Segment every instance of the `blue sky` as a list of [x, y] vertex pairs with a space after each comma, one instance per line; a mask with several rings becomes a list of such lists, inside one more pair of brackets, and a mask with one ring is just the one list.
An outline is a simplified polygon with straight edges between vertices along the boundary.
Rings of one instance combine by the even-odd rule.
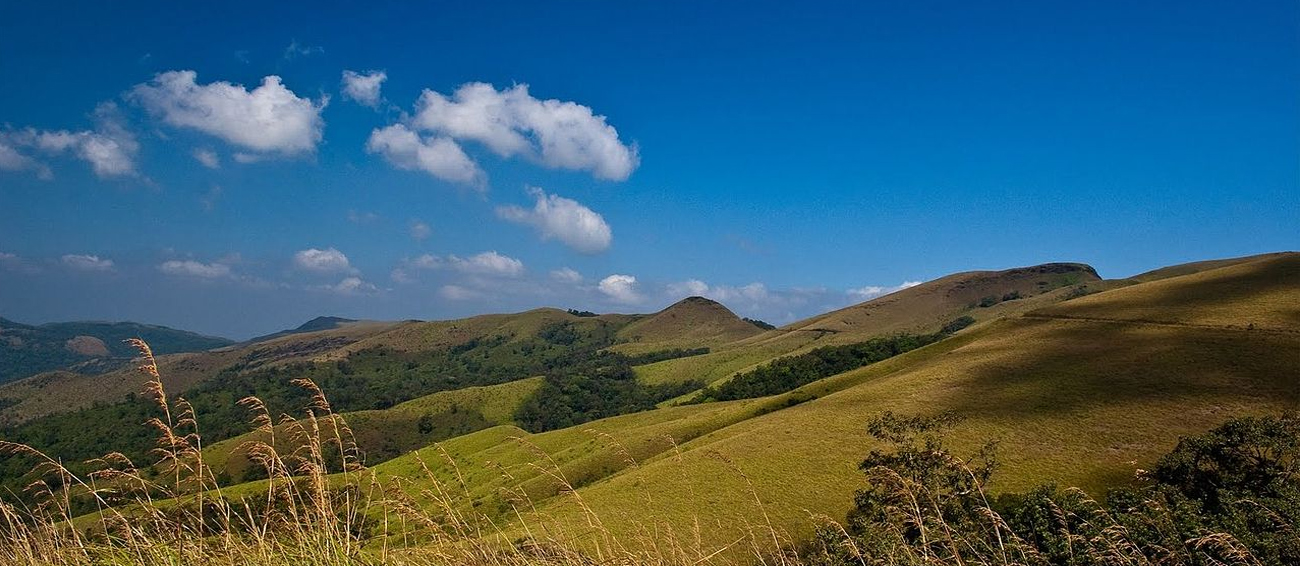
[[240, 338], [292, 326], [317, 315], [430, 319], [549, 306], [646, 313], [695, 292], [719, 299], [741, 314], [783, 323], [953, 272], [1061, 261], [1089, 262], [1107, 277], [1120, 277], [1172, 263], [1300, 248], [1300, 10], [1294, 2], [1066, 3], [860, 2], [836, 4], [692, 3], [441, 4], [257, 3], [179, 8], [175, 3], [0, 5], [0, 251], [0, 316], [26, 322], [81, 319], [138, 320]]

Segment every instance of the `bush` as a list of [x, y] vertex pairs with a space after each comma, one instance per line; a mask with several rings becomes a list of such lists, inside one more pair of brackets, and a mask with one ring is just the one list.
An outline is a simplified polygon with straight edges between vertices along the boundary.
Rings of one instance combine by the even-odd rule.
[[1051, 485], [1000, 497], [993, 504], [986, 495], [986, 487], [995, 470], [995, 452], [991, 443], [966, 460], [946, 448], [940, 431], [954, 421], [951, 417], [898, 417], [888, 412], [867, 425], [870, 435], [892, 446], [891, 450], [873, 450], [861, 465], [869, 483], [856, 494], [845, 529], [823, 528], [818, 531], [816, 564], [861, 565], [863, 557], [889, 557], [890, 563], [945, 564], [1050, 564], [1075, 565], [1108, 564], [1300, 564], [1300, 538], [1294, 534], [1300, 518], [1300, 416], [1290, 413], [1271, 417], [1234, 419], [1206, 434], [1185, 439], [1148, 474], [1146, 483], [1112, 492], [1104, 505], [1076, 489], [1061, 490]]

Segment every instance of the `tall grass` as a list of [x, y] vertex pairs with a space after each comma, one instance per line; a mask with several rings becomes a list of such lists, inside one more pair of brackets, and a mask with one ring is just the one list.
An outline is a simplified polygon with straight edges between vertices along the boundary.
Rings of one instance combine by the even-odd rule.
[[[972, 519], [955, 525], [947, 511], [953, 496], [884, 468], [869, 470], [872, 483], [888, 491], [888, 511], [873, 528], [878, 537], [868, 540], [831, 518], [815, 518], [820, 536], [799, 545], [771, 521], [759, 492], [738, 467], [719, 453], [718, 457], [745, 482], [757, 519], [739, 529], [744, 534], [728, 544], [709, 547], [699, 525], [651, 525], [632, 535], [616, 535], [584, 501], [557, 463], [539, 448], [515, 439], [536, 452], [535, 468], [556, 483], [581, 513], [578, 519], [545, 516], [521, 487], [507, 493], [511, 519], [504, 525], [473, 509], [471, 492], [453, 458], [439, 447], [442, 462], [419, 461], [422, 478], [400, 478], [383, 485], [365, 465], [345, 420], [333, 412], [325, 393], [309, 380], [295, 380], [312, 398], [300, 416], [272, 416], [257, 397], [241, 399], [259, 433], [242, 447], [267, 479], [232, 488], [220, 486], [204, 458], [199, 416], [184, 399], [167, 396], [149, 345], [134, 339], [147, 394], [159, 413], [145, 424], [158, 433], [153, 462], [141, 468], [116, 452], [94, 461], [96, 471], [79, 476], [54, 457], [24, 445], [0, 441], [0, 453], [37, 462], [22, 502], [0, 502], [0, 562], [17, 566], [109, 564], [235, 566], [288, 565], [338, 566], [371, 564], [502, 566], [579, 564], [593, 565], [695, 566], [705, 564], [758, 564], [774, 566], [898, 564], [939, 565], [1050, 563], [991, 509], [979, 480], [971, 483], [980, 502]], [[1212, 532], [1155, 561], [1150, 550], [1127, 538], [1125, 528], [1098, 505], [1089, 516], [1061, 517], [1060, 525], [1078, 564], [1258, 564], [1252, 555], [1228, 535]], [[628, 494], [629, 506], [654, 498], [652, 493]], [[95, 512], [77, 516], [76, 508], [89, 500]], [[965, 462], [952, 460], [953, 469], [976, 475]], [[441, 481], [435, 468], [449, 470], [455, 482]], [[614, 442], [632, 469], [639, 464]]]

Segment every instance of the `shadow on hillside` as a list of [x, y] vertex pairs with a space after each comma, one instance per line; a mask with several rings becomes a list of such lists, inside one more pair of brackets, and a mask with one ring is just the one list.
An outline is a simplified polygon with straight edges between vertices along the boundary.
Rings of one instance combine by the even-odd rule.
[[[1154, 287], [1145, 293], [1131, 292], [1121, 298], [1109, 298], [1103, 303], [1065, 303], [1049, 310], [1057, 313], [1083, 316], [1130, 308], [1176, 307], [1181, 310], [1194, 310], [1198, 308], [1213, 307], [1249, 300], [1253, 297], [1300, 288], [1300, 254], [1293, 254], [1240, 267], [1236, 272], [1191, 283], [1168, 280], [1149, 283]], [[1300, 328], [1300, 308], [1284, 311], [1284, 319]]]
[[[1101, 322], [1070, 320], [1032, 321], [1025, 319], [1006, 331], [1025, 334], [1025, 340], [1005, 340], [993, 344], [973, 344], [998, 362], [975, 364], [963, 368], [968, 385], [955, 390], [941, 404], [960, 413], [1012, 419], [1037, 414], [1065, 414], [1118, 403], [1139, 404], [1149, 401], [1202, 398], [1215, 404], [1235, 400], [1300, 407], [1300, 336], [1235, 330], [1146, 326], [1122, 322]], [[1038, 345], [1025, 348], [1027, 339]]]

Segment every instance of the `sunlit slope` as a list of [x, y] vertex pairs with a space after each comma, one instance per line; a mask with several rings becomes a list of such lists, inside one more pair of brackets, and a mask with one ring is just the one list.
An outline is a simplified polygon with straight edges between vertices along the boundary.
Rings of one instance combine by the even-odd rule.
[[1235, 258], [1200, 261], [1174, 265], [1161, 268], [1139, 274], [1128, 279], [1137, 282], [1146, 282], [1203, 272], [1209, 270], [1268, 259], [1272, 259], [1288, 255], [1293, 255], [1297, 252], [1276, 252]]
[[986, 321], [1021, 313], [1061, 301], [1073, 295], [1122, 286], [1126, 283], [1102, 281], [1091, 267], [1082, 264], [1054, 263], [1006, 270], [958, 273], [908, 288], [862, 303], [820, 315], [717, 348], [708, 355], [666, 361], [638, 368], [638, 376], [647, 383], [681, 382], [696, 379], [710, 384], [774, 358], [820, 346], [852, 343], [891, 333], [912, 332], [918, 333], [933, 332], [959, 316], [970, 316], [978, 321]]
[[[378, 461], [419, 448], [440, 440], [468, 434], [495, 426], [513, 424], [515, 412], [525, 399], [541, 386], [543, 378], [537, 377], [492, 386], [472, 387], [430, 394], [385, 409], [350, 412], [342, 415], [353, 438], [366, 461]], [[251, 464], [246, 456], [246, 444], [251, 441], [269, 442], [270, 436], [259, 432], [252, 432], [216, 443], [204, 449], [204, 459], [215, 473], [236, 480], [247, 477]], [[292, 425], [281, 425], [276, 427], [277, 449], [291, 450], [294, 442]], [[326, 427], [326, 434], [333, 439], [332, 428]]]
[[672, 349], [712, 348], [759, 334], [763, 331], [753, 324], [743, 320], [720, 303], [701, 297], [688, 297], [659, 312], [628, 324], [618, 332], [619, 344], [610, 349], [631, 354]]
[[579, 329], [587, 331], [603, 326], [617, 330], [639, 316], [614, 314], [591, 317], [580, 317], [555, 308], [540, 308], [519, 313], [481, 315], [462, 319], [443, 321], [413, 322], [389, 332], [372, 336], [329, 353], [322, 360], [340, 359], [361, 350], [377, 348], [383, 348], [401, 352], [418, 352], [435, 350], [462, 345], [472, 340], [493, 337], [504, 337], [508, 339], [520, 339], [536, 335], [547, 327], [560, 323], [572, 323]]
[[[208, 352], [160, 356], [158, 361], [165, 387], [170, 394], [181, 394], [225, 371], [242, 373], [299, 363], [333, 363], [365, 351], [385, 350], [406, 353], [428, 353], [446, 350], [488, 340], [511, 342], [533, 338], [559, 324], [570, 324], [574, 332], [611, 335], [634, 319], [634, 315], [603, 315], [596, 317], [579, 317], [557, 309], [544, 308], [515, 314], [485, 315], [456, 320], [428, 322], [415, 321], [393, 322], [356, 321], [339, 323], [337, 327], [319, 331], [288, 334], [257, 342], [241, 344]], [[83, 376], [61, 372], [47, 373], [0, 386], [0, 422], [17, 423], [48, 414], [72, 411], [98, 403], [113, 404], [142, 389], [144, 379], [133, 366], [99, 376]], [[522, 349], [509, 354], [513, 360], [525, 360], [532, 353]]]
[[1270, 255], [1184, 276], [1161, 279], [1133, 287], [1120, 296], [1110, 293], [1082, 298], [1039, 311], [1034, 315], [1105, 320], [1118, 320], [1167, 324], [1296, 332], [1300, 327], [1300, 301], [1296, 301], [1300, 283], [1300, 253]]
[[[286, 335], [251, 344], [242, 344], [205, 352], [164, 355], [157, 358], [165, 389], [171, 393], [180, 393], [233, 366], [246, 370], [310, 360], [327, 352], [410, 323], [358, 321], [340, 325], [336, 328], [322, 331]], [[88, 376], [64, 372], [45, 373], [0, 386], [0, 399], [5, 399], [5, 407], [0, 410], [0, 420], [9, 423], [20, 422], [48, 414], [66, 412], [90, 406], [96, 403], [109, 404], [122, 401], [127, 395], [139, 393], [143, 389], [144, 379], [133, 363], [124, 368], [101, 375]]]
[[[932, 414], [952, 410], [965, 419], [952, 432], [954, 442], [970, 451], [987, 440], [1000, 440], [998, 490], [1021, 490], [1048, 481], [1083, 487], [1099, 496], [1105, 487], [1128, 481], [1136, 470], [1171, 449], [1181, 435], [1203, 432], [1233, 416], [1300, 407], [1300, 326], [1292, 316], [1300, 300], [1300, 274], [1295, 269], [1296, 257], [1282, 257], [1165, 281], [1170, 287], [1131, 286], [1072, 301], [1038, 315], [1004, 319], [885, 362], [818, 382], [784, 397], [820, 396], [796, 406], [742, 420], [681, 444], [671, 458], [663, 456], [577, 490], [582, 502], [604, 518], [607, 527], [629, 531], [657, 524], [685, 530], [695, 521], [722, 528], [705, 530], [720, 543], [737, 536], [738, 525], [754, 524], [764, 511], [780, 528], [801, 529], [809, 512], [842, 516], [863, 479], [855, 466], [874, 445], [864, 431], [868, 420], [886, 410], [907, 414]], [[1143, 312], [1187, 304], [1174, 321], [1195, 321], [1195, 325], [1144, 320]], [[572, 497], [555, 498], [541, 507], [548, 514], [576, 513]], [[549, 437], [576, 434], [569, 429], [530, 437], [540, 445]], [[1087, 318], [1059, 318], [1075, 309], [1089, 313]], [[1251, 329], [1241, 323], [1246, 319], [1266, 321]], [[655, 411], [702, 410], [705, 405]], [[608, 426], [612, 419], [587, 426]]]

